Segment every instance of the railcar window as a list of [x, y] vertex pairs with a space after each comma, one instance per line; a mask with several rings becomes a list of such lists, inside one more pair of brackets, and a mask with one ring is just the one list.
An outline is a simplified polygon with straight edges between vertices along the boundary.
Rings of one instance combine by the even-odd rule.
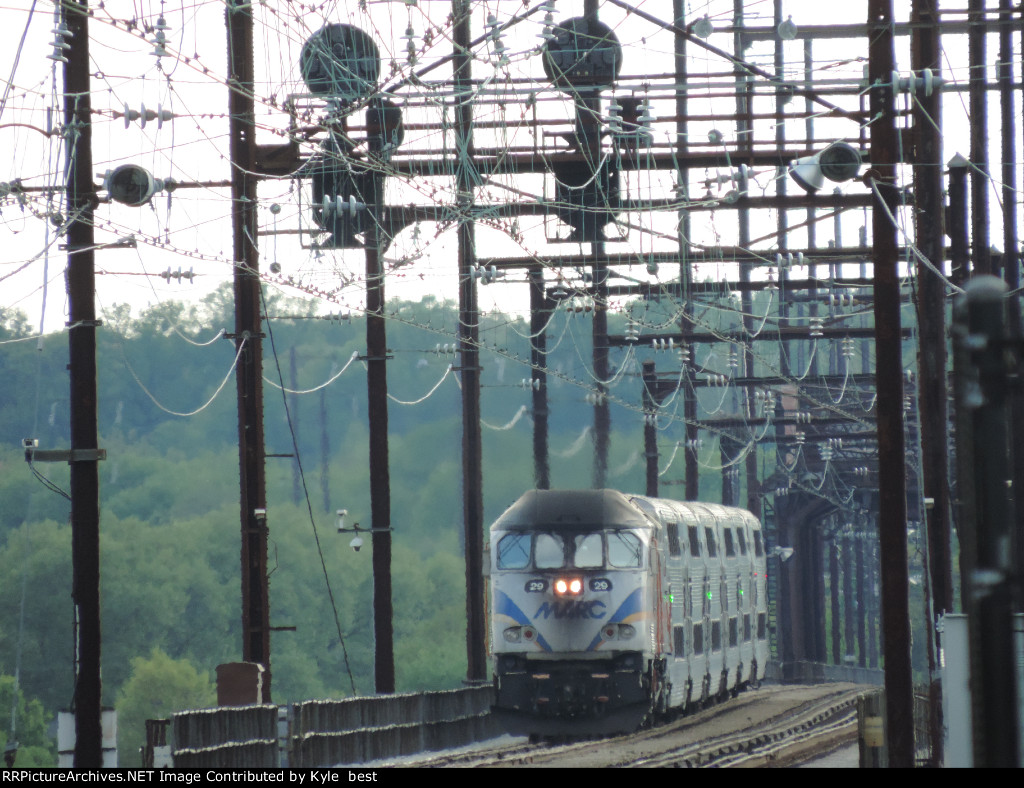
[[711, 639], [712, 640], [711, 647], [712, 651], [719, 651], [722, 647], [721, 626], [721, 622], [717, 620], [712, 622]]
[[735, 557], [735, 548], [733, 534], [733, 530], [730, 526], [724, 529], [724, 540], [726, 557]]
[[717, 546], [713, 529], [709, 527], [705, 527], [705, 536], [708, 548], [708, 555], [712, 558], [717, 557]]
[[747, 555], [747, 546], [743, 526], [737, 532], [740, 553], [743, 557]]
[[681, 657], [685, 656], [685, 628], [682, 626], [675, 626], [673, 630], [674, 642], [674, 656]]
[[577, 535], [574, 540], [574, 552], [573, 565], [578, 568], [595, 568], [603, 566], [602, 536], [598, 533]]
[[693, 653], [696, 655], [700, 655], [704, 653], [704, 645], [703, 624], [693, 624]]
[[514, 533], [503, 536], [498, 543], [497, 556], [497, 569], [522, 569], [528, 567], [530, 555], [531, 534], [518, 534]]
[[564, 546], [561, 536], [543, 533], [537, 535], [535, 543], [535, 564], [537, 569], [554, 569], [561, 568], [565, 565]]
[[633, 568], [642, 566], [642, 542], [635, 534], [627, 531], [616, 531], [608, 534], [608, 549], [609, 563], [612, 567], [623, 568]]
[[755, 556], [760, 557], [764, 555], [764, 551], [761, 533], [758, 531], [754, 531], [754, 536]]
[[681, 554], [681, 548], [678, 529], [678, 524], [674, 522], [667, 523], [667, 531], [670, 555], [677, 556]]
[[698, 557], [701, 555], [698, 527], [690, 525], [692, 526], [688, 526], [688, 536], [691, 556]]

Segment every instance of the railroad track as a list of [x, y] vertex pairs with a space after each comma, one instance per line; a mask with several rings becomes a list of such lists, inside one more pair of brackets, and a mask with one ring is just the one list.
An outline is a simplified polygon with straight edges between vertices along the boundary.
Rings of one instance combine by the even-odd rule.
[[626, 767], [694, 767], [783, 766], [825, 750], [833, 749], [838, 743], [857, 738], [856, 700], [858, 692], [849, 697], [828, 699], [800, 708], [766, 725], [760, 724], [753, 730], [743, 730], [731, 735], [721, 736], [669, 752], [615, 765]]
[[856, 738], [856, 699], [865, 688], [843, 685], [832, 690], [824, 688], [765, 687], [675, 721], [628, 735], [565, 743], [518, 744], [478, 749], [471, 752], [440, 754], [419, 759], [409, 765], [421, 767], [505, 767], [582, 766], [606, 768], [655, 767], [739, 767], [791, 765]]

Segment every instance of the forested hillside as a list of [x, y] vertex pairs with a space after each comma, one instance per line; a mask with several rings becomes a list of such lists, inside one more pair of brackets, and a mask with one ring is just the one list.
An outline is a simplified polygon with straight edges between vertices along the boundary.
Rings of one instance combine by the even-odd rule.
[[[218, 663], [240, 659], [240, 604], [237, 423], [233, 372], [234, 344], [217, 333], [233, 328], [230, 291], [224, 289], [197, 305], [165, 303], [132, 320], [127, 305], [107, 310], [99, 337], [100, 444], [108, 453], [101, 467], [102, 601], [104, 702], [122, 711], [122, 762], [131, 762], [141, 741], [141, 720], [212, 700], [211, 674]], [[271, 625], [297, 628], [274, 634], [271, 651], [275, 703], [373, 692], [370, 551], [353, 552], [336, 532], [333, 511], [346, 508], [351, 521], [370, 527], [365, 367], [354, 356], [365, 349], [363, 320], [313, 318], [308, 304], [277, 298], [268, 301], [264, 358], [267, 454], [293, 454], [293, 432], [303, 473], [294, 458], [267, 459]], [[396, 666], [399, 691], [456, 687], [465, 673], [465, 606], [462, 552], [460, 391], [443, 346], [455, 342], [458, 313], [453, 305], [430, 300], [389, 304], [389, 391], [398, 402], [390, 402], [390, 437]], [[0, 313], [0, 652], [0, 701], [18, 671], [23, 705], [35, 703], [34, 743], [23, 721], [16, 726], [25, 757], [49, 758], [44, 718], [71, 703], [74, 640], [67, 466], [25, 463], [20, 440], [36, 437], [41, 448], [67, 448], [69, 415], [66, 334], [35, 338], [22, 315]], [[523, 321], [492, 313], [482, 329], [485, 519], [490, 521], [534, 482], [528, 395], [520, 381], [530, 378], [528, 327]], [[559, 312], [549, 326], [551, 484], [556, 487], [591, 486], [592, 443], [584, 432], [591, 422], [590, 323], [586, 315]], [[639, 365], [634, 355], [612, 389], [615, 405], [608, 484], [629, 491], [643, 492], [644, 473]], [[717, 474], [708, 474], [708, 497], [716, 498]], [[682, 458], [663, 479], [682, 478]], [[11, 731], [0, 726], [0, 747]]]

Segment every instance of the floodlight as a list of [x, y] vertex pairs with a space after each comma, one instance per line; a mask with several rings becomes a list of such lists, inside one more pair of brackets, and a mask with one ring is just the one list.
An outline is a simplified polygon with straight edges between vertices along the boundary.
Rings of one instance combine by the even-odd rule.
[[163, 181], [156, 179], [145, 169], [135, 164], [124, 164], [107, 173], [104, 178], [104, 186], [113, 200], [135, 208], [147, 204], [155, 193], [165, 187]]
[[860, 154], [857, 149], [847, 143], [839, 142], [831, 145], [819, 153], [812, 156], [799, 158], [790, 163], [789, 170], [791, 177], [806, 191], [813, 192], [822, 188], [826, 178], [835, 182], [847, 181], [857, 177], [861, 164]]

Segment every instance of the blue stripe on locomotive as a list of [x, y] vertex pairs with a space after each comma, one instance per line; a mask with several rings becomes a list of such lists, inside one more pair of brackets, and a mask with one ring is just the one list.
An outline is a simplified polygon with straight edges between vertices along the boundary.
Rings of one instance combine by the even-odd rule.
[[[607, 623], [629, 623], [646, 617], [646, 612], [642, 608], [642, 589], [637, 588], [626, 598], [615, 612], [609, 619]], [[602, 636], [603, 627], [588, 646], [586, 650], [591, 651], [596, 649], [605, 642]]]
[[[503, 615], [511, 619], [521, 626], [532, 626], [531, 621], [508, 595], [500, 590], [495, 590], [495, 605], [494, 609], [495, 615]], [[538, 630], [536, 642], [544, 651], [552, 651], [550, 644], [545, 640], [542, 634]]]

